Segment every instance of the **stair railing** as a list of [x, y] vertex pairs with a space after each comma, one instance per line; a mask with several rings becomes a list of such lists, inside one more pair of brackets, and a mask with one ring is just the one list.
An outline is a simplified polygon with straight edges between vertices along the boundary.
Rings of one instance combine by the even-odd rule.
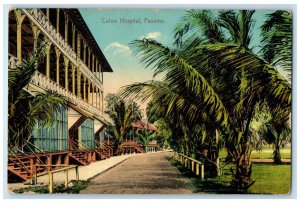
[[32, 153], [37, 159], [39, 162], [39, 164], [44, 164], [46, 167], [46, 163], [44, 163], [34, 151], [35, 150], [32, 150], [31, 146], [35, 148], [41, 152], [44, 156], [48, 157], [47, 154], [35, 146], [31, 143], [26, 140], [25, 143], [26, 141], [28, 148], [29, 146], [29, 149]]
[[87, 156], [85, 155], [87, 154], [84, 154], [83, 150], [79, 148], [79, 146], [78, 142], [75, 142], [75, 140], [71, 139], [70, 140], [71, 143], [75, 149], [76, 153], [80, 153], [82, 156], [83, 157]]
[[97, 147], [104, 150], [109, 152], [109, 156], [111, 156], [113, 153], [113, 149], [103, 141], [98, 141], [100, 142], [96, 142]]
[[[9, 150], [12, 156], [14, 156], [19, 162], [19, 163], [18, 162], [11, 160], [9, 160], [13, 162], [17, 165], [20, 165], [18, 164], [20, 163], [22, 166], [21, 168], [24, 168], [30, 175], [31, 173], [31, 171], [27, 169], [29, 168], [25, 165], [24, 164], [12, 150]], [[29, 167], [31, 167], [30, 165]]]

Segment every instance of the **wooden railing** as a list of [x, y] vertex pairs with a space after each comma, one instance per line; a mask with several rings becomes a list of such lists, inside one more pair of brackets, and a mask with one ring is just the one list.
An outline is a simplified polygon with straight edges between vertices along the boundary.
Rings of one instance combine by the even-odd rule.
[[[69, 178], [69, 170], [74, 169], [75, 169], [76, 179], [77, 182], [79, 179], [79, 173], [78, 166], [76, 165], [69, 165], [67, 167], [51, 171], [39, 174], [35, 174], [35, 176], [34, 180], [35, 180], [34, 184], [37, 184], [37, 177], [44, 176], [42, 175], [48, 174], [49, 178], [49, 184], [48, 189], [49, 187], [49, 193], [53, 193], [53, 175], [56, 173], [62, 172], [62, 170], [65, 174], [64, 183], [65, 188], [68, 188]], [[51, 167], [55, 166], [57, 165], [51, 165]], [[62, 166], [64, 165], [60, 165], [58, 166]]]
[[128, 147], [132, 147], [139, 151], [139, 152], [144, 153], [144, 149], [142, 148], [141, 147], [137, 141], [133, 140], [126, 140], [128, 141], [123, 141], [122, 144], [123, 152], [125, 148]]
[[186, 168], [197, 175], [198, 176], [199, 176], [201, 180], [203, 180], [205, 176], [204, 169], [204, 164], [201, 162], [197, 160], [190, 157], [184, 155], [180, 153], [174, 152], [174, 159], [182, 164]]
[[103, 141], [98, 141], [100, 142], [95, 142], [95, 144], [96, 148], [100, 148], [101, 149], [109, 152], [109, 156], [112, 156], [113, 154], [113, 150], [107, 143]]

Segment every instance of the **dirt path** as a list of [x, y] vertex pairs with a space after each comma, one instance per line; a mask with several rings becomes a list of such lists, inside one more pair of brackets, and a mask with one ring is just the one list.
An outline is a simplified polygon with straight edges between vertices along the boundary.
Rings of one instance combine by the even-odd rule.
[[192, 192], [189, 188], [189, 180], [180, 176], [180, 172], [166, 159], [173, 154], [170, 152], [160, 152], [158, 153], [150, 153], [132, 157], [111, 169], [94, 178], [90, 186], [81, 192], [83, 194], [191, 194]]

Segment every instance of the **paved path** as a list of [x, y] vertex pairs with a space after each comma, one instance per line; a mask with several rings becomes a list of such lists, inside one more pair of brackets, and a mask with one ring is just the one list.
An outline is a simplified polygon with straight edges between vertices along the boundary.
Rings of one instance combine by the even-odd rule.
[[173, 166], [171, 164], [167, 157], [173, 156], [171, 152], [159, 152], [157, 153], [150, 153], [132, 157], [111, 169], [94, 178], [90, 186], [81, 192], [83, 194], [189, 194], [193, 192], [189, 188], [189, 180], [180, 176], [180, 172]]
[[[274, 160], [272, 159], [251, 159], [251, 162], [254, 163], [274, 163]], [[281, 159], [282, 163], [289, 164], [291, 164], [291, 159]]]
[[[116, 165], [129, 158], [129, 157], [136, 156], [140, 156], [140, 154], [131, 154], [133, 155], [128, 155], [114, 156], [107, 159], [95, 162], [85, 166], [79, 166], [79, 179], [82, 180], [88, 180]], [[64, 183], [65, 173], [63, 172], [57, 172], [59, 173], [54, 173], [53, 178], [54, 184], [60, 184]], [[22, 188], [28, 187], [28, 185], [23, 183], [10, 183], [12, 184], [8, 184], [8, 190], [11, 191]], [[49, 178], [48, 174], [38, 177], [38, 186], [42, 184], [47, 185], [49, 184]], [[68, 177], [69, 181], [74, 180], [76, 180], [76, 176], [75, 169], [70, 169], [69, 172]]]

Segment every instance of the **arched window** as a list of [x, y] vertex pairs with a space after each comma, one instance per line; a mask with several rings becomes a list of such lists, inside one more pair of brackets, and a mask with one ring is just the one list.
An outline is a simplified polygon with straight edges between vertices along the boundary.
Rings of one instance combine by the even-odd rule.
[[30, 21], [28, 18], [29, 17], [25, 17], [22, 24], [22, 44], [22, 58], [25, 59], [29, 58], [29, 55], [33, 54], [34, 44], [34, 38], [32, 29]]
[[9, 48], [9, 54], [16, 57], [17, 55], [17, 24], [15, 15], [14, 10], [11, 10], [9, 13]]
[[57, 9], [51, 8], [49, 10], [49, 20], [53, 27], [56, 28], [56, 24], [57, 20], [56, 22], [57, 18]]
[[72, 71], [73, 65], [71, 61], [69, 61], [68, 70], [68, 89], [71, 93], [73, 88], [72, 77]]
[[50, 48], [50, 79], [54, 81], [56, 81], [56, 57], [55, 46], [52, 44]]
[[63, 53], [60, 54], [59, 63], [59, 82], [60, 86], [66, 87], [65, 86], [65, 68], [64, 57]]
[[81, 84], [80, 90], [81, 98], [84, 99], [84, 87], [85, 83], [84, 82], [84, 78], [82, 74], [81, 73], [80, 82], [80, 86]]
[[65, 39], [65, 13], [63, 9], [60, 9], [59, 14], [59, 32], [64, 39]]
[[[43, 74], [46, 75], [46, 58], [45, 56], [39, 59], [38, 67], [38, 71]], [[46, 41], [45, 40], [45, 37], [43, 33], [41, 32], [40, 32], [37, 42], [37, 47], [39, 48], [41, 46], [42, 42]]]
[[70, 46], [71, 48], [72, 46], [73, 38], [72, 29], [72, 25], [73, 25], [71, 21], [68, 21], [68, 37], [67, 41]]

